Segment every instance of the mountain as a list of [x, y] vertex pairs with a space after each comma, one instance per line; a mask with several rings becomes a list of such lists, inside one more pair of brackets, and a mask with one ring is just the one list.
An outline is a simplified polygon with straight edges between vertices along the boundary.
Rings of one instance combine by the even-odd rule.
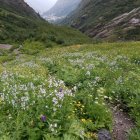
[[20, 43], [20, 44], [26, 40], [31, 40], [43, 42], [45, 46], [49, 47], [57, 44], [61, 44], [66, 45], [85, 42], [89, 41], [89, 38], [77, 30], [67, 27], [58, 27], [50, 24], [40, 17], [40, 15], [35, 12], [28, 4], [23, 1], [25, 0], [0, 0], [0, 44], [5, 43]]
[[0, 0], [0, 8], [3, 9], [8, 10], [8, 11], [19, 15], [37, 18], [40, 18], [38, 14], [26, 3], [25, 4], [24, 0]]
[[43, 14], [43, 17], [49, 21], [52, 22], [58, 22], [58, 21], [63, 19], [71, 12], [76, 9], [76, 8], [81, 1], [82, 0], [58, 0], [54, 6], [48, 11]]
[[78, 7], [78, 8], [68, 15], [61, 23], [64, 24], [69, 25], [80, 30], [81, 31], [85, 33], [89, 36], [93, 38], [99, 39], [110, 40], [140, 40], [140, 0], [90, 0], [83, 0]]

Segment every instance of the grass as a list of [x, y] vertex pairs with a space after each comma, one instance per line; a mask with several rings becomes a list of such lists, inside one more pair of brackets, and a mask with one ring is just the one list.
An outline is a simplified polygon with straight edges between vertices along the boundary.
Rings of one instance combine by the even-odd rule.
[[[6, 140], [24, 139], [35, 140], [39, 140], [41, 139], [46, 140], [50, 139], [51, 140], [78, 140], [83, 139], [88, 140], [93, 139], [97, 140], [97, 134], [100, 129], [105, 128], [112, 132], [112, 114], [106, 103], [107, 102], [115, 104], [119, 104], [121, 108], [129, 114], [135, 121], [137, 128], [130, 133], [130, 140], [135, 140], [139, 139], [140, 117], [139, 109], [140, 107], [139, 103], [140, 89], [140, 42], [116, 43], [107, 43], [86, 45], [76, 45], [65, 47], [46, 48], [42, 43], [35, 41], [26, 41], [20, 49], [18, 54], [15, 54], [13, 50], [11, 53], [0, 50], [0, 113], [0, 138]], [[9, 60], [10, 55], [15, 57]], [[5, 61], [2, 60], [5, 56]]]

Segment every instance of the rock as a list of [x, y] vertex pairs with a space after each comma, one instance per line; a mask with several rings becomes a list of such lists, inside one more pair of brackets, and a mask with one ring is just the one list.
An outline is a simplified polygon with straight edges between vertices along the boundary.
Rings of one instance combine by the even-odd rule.
[[12, 45], [6, 44], [0, 44], [0, 49], [10, 50], [12, 47]]
[[133, 17], [130, 21], [131, 24], [136, 24], [140, 23], [140, 19], [134, 18]]
[[98, 133], [98, 140], [112, 140], [111, 135], [109, 131], [105, 129], [101, 129]]

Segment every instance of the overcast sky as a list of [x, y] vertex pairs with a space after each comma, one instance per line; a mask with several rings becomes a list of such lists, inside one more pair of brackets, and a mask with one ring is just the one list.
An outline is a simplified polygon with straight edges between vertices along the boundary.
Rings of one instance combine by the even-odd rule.
[[33, 8], [38, 12], [41, 13], [45, 12], [49, 9], [55, 4], [57, 0], [25, 0], [25, 2], [26, 2]]

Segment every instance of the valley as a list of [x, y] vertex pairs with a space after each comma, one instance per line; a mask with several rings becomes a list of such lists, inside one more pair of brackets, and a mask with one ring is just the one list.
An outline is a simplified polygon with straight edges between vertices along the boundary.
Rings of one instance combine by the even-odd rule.
[[48, 21], [52, 23], [56, 23], [60, 22], [64, 19], [65, 19], [67, 15], [71, 13], [72, 11], [76, 9], [81, 1], [82, 0], [73, 0], [75, 1], [67, 0], [58, 0], [54, 6], [48, 11], [43, 13], [43, 14], [42, 16]]
[[140, 140], [140, 31], [139, 33], [140, 25], [140, 5], [139, 0], [116, 0], [86, 0], [66, 1], [60, 0], [44, 15], [52, 21], [58, 20], [57, 25], [48, 22], [37, 13], [23, 0], [0, 0], [0, 140]]

